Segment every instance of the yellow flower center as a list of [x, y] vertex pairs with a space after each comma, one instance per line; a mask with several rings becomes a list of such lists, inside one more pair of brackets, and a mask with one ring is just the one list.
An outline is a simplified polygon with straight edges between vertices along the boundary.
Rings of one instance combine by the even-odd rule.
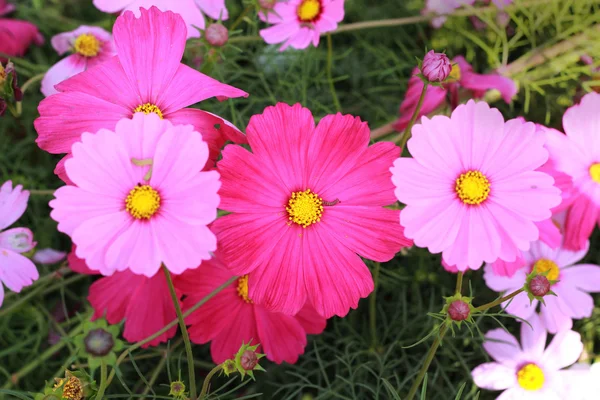
[[135, 219], [150, 219], [159, 210], [161, 201], [159, 193], [149, 185], [138, 185], [130, 191], [126, 199], [126, 209]]
[[545, 381], [545, 377], [543, 372], [541, 368], [534, 364], [532, 363], [524, 365], [517, 373], [518, 382], [521, 387], [526, 390], [532, 391], [536, 391], [542, 388]]
[[6, 74], [5, 69], [0, 62], [0, 84], [1, 86], [4, 82], [6, 78]]
[[54, 389], [62, 387], [63, 391], [62, 398], [69, 400], [83, 400], [83, 387], [80, 380], [74, 376], [70, 376], [65, 384], [65, 379], [56, 379], [57, 383], [54, 385]]
[[163, 119], [163, 115], [160, 109], [155, 105], [151, 103], [144, 103], [146, 104], [142, 104], [135, 108], [133, 112], [135, 113], [140, 112], [147, 114], [153, 113], [157, 114], [160, 118], [161, 119]]
[[461, 70], [459, 65], [458, 64], [454, 64], [452, 67], [448, 80], [453, 81], [459, 81], [461, 78]]
[[303, 0], [298, 7], [297, 12], [300, 21], [305, 22], [311, 22], [315, 20], [319, 16], [321, 12], [321, 5], [320, 0]]
[[473, 205], [478, 205], [485, 201], [488, 197], [490, 192], [490, 183], [485, 175], [478, 171], [469, 171], [462, 174], [456, 180], [455, 190], [461, 201], [466, 204]]
[[305, 228], [315, 223], [320, 221], [323, 211], [323, 201], [317, 194], [313, 193], [308, 189], [302, 192], [293, 192], [286, 208], [289, 216], [289, 220]]
[[74, 46], [74, 51], [79, 54], [86, 57], [94, 57], [98, 55], [100, 48], [100, 41], [92, 34], [87, 33], [78, 36], [75, 41]]
[[548, 272], [546, 278], [550, 281], [554, 281], [558, 279], [560, 270], [556, 263], [550, 260], [546, 259], [540, 259], [535, 262], [533, 269], [534, 269], [536, 273], [541, 274]]
[[248, 275], [244, 275], [238, 279], [237, 290], [239, 296], [247, 303], [254, 303], [249, 299], [248, 290]]
[[596, 183], [600, 183], [600, 163], [596, 163], [591, 166], [590, 165], [589, 172], [590, 176]]

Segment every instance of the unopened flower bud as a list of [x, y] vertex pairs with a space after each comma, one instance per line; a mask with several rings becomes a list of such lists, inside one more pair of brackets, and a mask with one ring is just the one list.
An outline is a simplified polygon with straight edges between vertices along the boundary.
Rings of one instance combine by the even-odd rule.
[[184, 398], [185, 396], [185, 392], [186, 388], [184, 383], [183, 382], [178, 380], [179, 381], [175, 381], [171, 382], [169, 395], [175, 396], [177, 398]]
[[455, 300], [449, 305], [448, 310], [448, 314], [450, 318], [454, 321], [463, 321], [469, 318], [470, 314], [470, 309], [469, 304], [462, 300]]
[[431, 82], [443, 82], [449, 75], [452, 70], [452, 65], [448, 57], [442, 53], [436, 53], [432, 50], [425, 55], [422, 63], [421, 72], [426, 79]]
[[531, 292], [534, 296], [540, 297], [544, 297], [550, 290], [551, 285], [547, 277], [542, 275], [537, 275], [531, 279], [529, 284], [529, 288]]
[[217, 47], [221, 47], [227, 43], [229, 36], [228, 31], [226, 27], [220, 23], [216, 23], [208, 26], [204, 32], [207, 42], [211, 45]]
[[255, 351], [250, 350], [245, 350], [240, 359], [240, 362], [243, 369], [247, 371], [252, 370], [255, 368], [258, 363], [258, 358]]
[[275, 6], [277, 2], [277, 0], [258, 0], [258, 5], [264, 10], [272, 10]]

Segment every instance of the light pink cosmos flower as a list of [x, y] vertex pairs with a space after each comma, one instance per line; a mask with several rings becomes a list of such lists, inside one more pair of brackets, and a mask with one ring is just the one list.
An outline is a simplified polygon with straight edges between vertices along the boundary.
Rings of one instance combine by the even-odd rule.
[[535, 125], [517, 120], [505, 122], [501, 113], [484, 102], [477, 103], [472, 100], [456, 108], [451, 117], [437, 116], [430, 119], [424, 117], [419, 125], [414, 125], [408, 147], [413, 158], [398, 158], [391, 169], [398, 199], [406, 205], [401, 214], [400, 223], [405, 229], [405, 234], [420, 247], [427, 247], [431, 253], [441, 253], [447, 265], [454, 265], [461, 271], [479, 268], [483, 262], [495, 262], [498, 258], [513, 262], [522, 250], [528, 250], [531, 242], [539, 239], [539, 230], [535, 223], [551, 217], [550, 209], [560, 203], [560, 191], [554, 187], [552, 176], [535, 170], [547, 161], [548, 153], [544, 148], [545, 137], [536, 133]]
[[[56, 88], [60, 93], [44, 99], [39, 106], [40, 117], [34, 122], [38, 135], [37, 143], [42, 149], [54, 154], [70, 153], [72, 144], [78, 141], [83, 132], [96, 132], [102, 128], [114, 130], [116, 123], [123, 118], [131, 118], [135, 112], [154, 113], [174, 124], [191, 124], [203, 135], [203, 139], [209, 144], [211, 161], [215, 161], [223, 144], [228, 140], [238, 143], [246, 143], [245, 136], [234, 126], [219, 117], [204, 111], [185, 107], [215, 96], [220, 99], [247, 96], [243, 91], [217, 81], [181, 63], [186, 43], [186, 27], [182, 17], [171, 12], [162, 12], [153, 6], [150, 10], [142, 9], [140, 18], [136, 18], [132, 12], [126, 12], [117, 18], [113, 31], [117, 56], [58, 84]], [[62, 179], [66, 179], [63, 159], [54, 170]]]
[[141, 8], [149, 8], [153, 6], [157, 7], [160, 11], [170, 11], [182, 15], [187, 27], [187, 37], [200, 37], [199, 29], [204, 29], [205, 23], [203, 12], [213, 19], [228, 20], [228, 12], [225, 4], [225, 0], [93, 0], [93, 4], [101, 11], [109, 13], [114, 13], [128, 10], [133, 12], [139, 17]]
[[[460, 89], [466, 89], [472, 98], [482, 98], [488, 90], [496, 89], [500, 91], [503, 99], [506, 103], [510, 103], [518, 91], [515, 82], [509, 78], [493, 73], [484, 75], [473, 72], [473, 68], [462, 56], [458, 56], [453, 59], [454, 64], [450, 77], [454, 79], [449, 81], [442, 87], [428, 85], [424, 101], [418, 117], [430, 114], [449, 101], [452, 110], [458, 106]], [[408, 88], [400, 107], [400, 118], [394, 123], [394, 128], [399, 131], [403, 131], [407, 126], [417, 106], [424, 84], [418, 76], [419, 70], [415, 68], [408, 83]]]
[[[243, 276], [213, 297], [201, 307], [185, 319], [192, 342], [202, 344], [211, 341], [211, 355], [214, 362], [219, 364], [232, 357], [238, 350], [242, 343], [260, 344], [259, 352], [264, 352], [269, 360], [279, 363], [286, 362], [294, 364], [307, 346], [307, 334], [320, 334], [326, 326], [326, 320], [315, 312], [307, 303], [295, 317], [270, 311], [252, 301], [248, 294], [249, 285], [247, 276]], [[212, 259], [195, 270], [187, 271], [175, 278], [175, 286], [184, 295], [183, 308], [189, 309], [232, 277], [232, 273], [217, 259]]]
[[3, 284], [14, 292], [20, 292], [23, 287], [30, 285], [40, 277], [32, 260], [20, 254], [34, 249], [36, 244], [33, 240], [33, 234], [28, 228], [16, 228], [4, 230], [11, 225], [21, 217], [26, 209], [30, 192], [22, 190], [22, 186], [18, 185], [13, 190], [12, 181], [7, 181], [0, 188], [0, 229], [5, 231], [0, 232], [0, 307], [4, 298], [4, 291]]
[[232, 212], [211, 224], [219, 243], [217, 254], [236, 276], [249, 275], [249, 295], [252, 300], [270, 310], [295, 316], [308, 300], [322, 316], [328, 318], [334, 315], [344, 316], [373, 290], [373, 280], [369, 270], [359, 256], [376, 261], [389, 261], [402, 248], [410, 245], [397, 221], [400, 211], [384, 208], [395, 201], [389, 168], [401, 152], [393, 143], [380, 142], [369, 147], [369, 127], [358, 118], [339, 114], [325, 116], [316, 127], [311, 112], [299, 104], [292, 106], [280, 103], [252, 117], [246, 131], [252, 152], [240, 146], [227, 145], [217, 166], [223, 182], [220, 209]]
[[[43, 44], [44, 40], [36, 25], [27, 21], [5, 18], [0, 18], [0, 52], [9, 56], [15, 56], [19, 57], [23, 56], [28, 48], [33, 44], [39, 45]], [[10, 13], [15, 10], [15, 6], [9, 3], [5, 0], [0, 0], [0, 17]], [[0, 62], [4, 62], [8, 61], [4, 57], [0, 56]]]
[[54, 264], [59, 262], [63, 260], [67, 256], [66, 252], [61, 251], [50, 248], [43, 248], [45, 249], [40, 249], [36, 251], [33, 257], [33, 261], [37, 263], [44, 264]]
[[[494, 271], [493, 265], [486, 265], [484, 276], [487, 286], [496, 291], [510, 293], [524, 286], [527, 276], [534, 268], [539, 272], [548, 272], [547, 279], [559, 281], [552, 285], [551, 289], [558, 296], [544, 296], [546, 306], [540, 305], [540, 311], [541, 317], [547, 329], [552, 333], [572, 327], [572, 319], [578, 319], [591, 317], [594, 306], [593, 299], [588, 293], [600, 292], [600, 266], [589, 264], [577, 264], [587, 253], [589, 245], [579, 251], [571, 251], [563, 248], [553, 249], [539, 241], [531, 244], [530, 250], [522, 253], [522, 259], [524, 263], [511, 277], [498, 275]], [[522, 294], [514, 298], [506, 308], [507, 312], [527, 320], [538, 308], [538, 300], [531, 302], [526, 295]]]
[[175, 126], [153, 114], [136, 113], [132, 120], [124, 119], [117, 123], [115, 132], [103, 129], [94, 134], [84, 133], [81, 141], [73, 146], [73, 156], [65, 164], [67, 174], [74, 185], [59, 188], [50, 204], [53, 210], [50, 216], [58, 222], [58, 230], [69, 235], [77, 247], [77, 256], [84, 259], [89, 267], [105, 275], [128, 269], [137, 274], [153, 278], [163, 263], [172, 273], [180, 273], [189, 268], [195, 268], [216, 249], [216, 238], [206, 225], [217, 217], [219, 174], [215, 171], [200, 172], [208, 157], [208, 146], [190, 124]]
[[427, 0], [426, 5], [422, 12], [424, 15], [433, 13], [438, 15], [438, 17], [434, 18], [431, 23], [434, 28], [439, 28], [445, 23], [447, 18], [446, 16], [450, 14], [455, 10], [465, 5], [473, 5], [476, 0]]
[[537, 315], [533, 315], [528, 324], [521, 323], [521, 343], [513, 336], [502, 329], [494, 329], [485, 335], [486, 340], [483, 345], [484, 349], [495, 361], [480, 365], [472, 371], [473, 380], [478, 387], [489, 390], [504, 391], [497, 399], [502, 400], [559, 400], [563, 399], [582, 400], [570, 397], [565, 391], [566, 385], [566, 379], [572, 375], [563, 369], [575, 363], [583, 352], [583, 346], [579, 332], [564, 330], [556, 334], [546, 349], [547, 332]]
[[280, 52], [291, 46], [296, 49], [306, 49], [312, 41], [313, 46], [318, 46], [321, 34], [337, 29], [338, 23], [344, 19], [344, 0], [290, 0], [288, 1], [281, 1], [276, 4], [273, 10], [266, 13], [259, 13], [260, 19], [274, 25], [260, 31], [261, 37], [269, 44], [281, 43]]
[[53, 86], [85, 70], [109, 59], [116, 54], [111, 34], [100, 28], [88, 26], [81, 26], [75, 30], [59, 34], [54, 36], [51, 41], [53, 47], [60, 56], [68, 52], [73, 53], [54, 65], [48, 70], [43, 79], [41, 85], [41, 90], [45, 97], [59, 92]]
[[555, 168], [572, 178], [574, 193], [571, 199], [571, 204], [567, 211], [564, 229], [565, 239], [564, 247], [574, 250], [583, 249], [596, 224], [600, 223], [600, 141], [598, 137], [600, 133], [600, 115], [598, 111], [600, 107], [600, 93], [590, 93], [582, 98], [581, 103], [568, 109], [563, 116], [563, 125], [566, 135], [558, 134], [550, 136], [547, 145]]

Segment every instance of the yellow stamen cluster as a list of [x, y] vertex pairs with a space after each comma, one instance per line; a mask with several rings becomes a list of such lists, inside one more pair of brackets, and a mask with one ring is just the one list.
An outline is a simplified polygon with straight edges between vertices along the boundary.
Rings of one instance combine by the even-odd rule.
[[303, 0], [298, 7], [297, 11], [298, 17], [302, 22], [311, 22], [315, 20], [319, 16], [321, 12], [321, 5], [320, 0]]
[[153, 113], [157, 114], [160, 118], [161, 119], [163, 119], [163, 115], [161, 110], [155, 105], [151, 103], [146, 103], [140, 105], [133, 110], [134, 113], [141, 112], [147, 114]]
[[546, 278], [550, 281], [554, 281], [558, 280], [560, 271], [558, 265], [554, 262], [550, 260], [542, 258], [535, 262], [533, 269], [536, 273], [541, 274], [548, 272]]
[[254, 303], [250, 299], [248, 293], [248, 275], [244, 275], [238, 279], [237, 290], [239, 296], [247, 303]]
[[125, 200], [126, 209], [135, 219], [150, 219], [159, 210], [161, 199], [159, 193], [149, 185], [138, 185], [132, 189]]
[[315, 223], [320, 221], [323, 211], [323, 200], [316, 194], [307, 189], [307, 190], [300, 192], [293, 192], [286, 208], [289, 216], [289, 220], [305, 228]]
[[541, 368], [534, 364], [530, 363], [523, 366], [517, 373], [517, 377], [519, 385], [524, 389], [530, 391], [535, 391], [539, 390], [543, 387], [545, 380], [544, 372]]
[[463, 203], [471, 205], [478, 205], [485, 201], [488, 197], [490, 192], [490, 183], [486, 176], [479, 171], [469, 171], [462, 174], [456, 180], [455, 190], [458, 196]]
[[589, 172], [590, 176], [596, 183], [600, 183], [600, 163], [596, 163], [591, 166], [590, 165]]
[[459, 65], [458, 64], [454, 64], [452, 67], [451, 71], [448, 78], [449, 81], [459, 81], [461, 78], [461, 70]]
[[4, 82], [6, 78], [7, 73], [6, 75], [5, 69], [2, 65], [0, 62], [0, 84], [1, 86]]
[[86, 57], [93, 57], [97, 56], [100, 50], [101, 44], [99, 40], [92, 34], [86, 33], [87, 34], [82, 34], [77, 37], [73, 46], [74, 52]]
[[65, 383], [65, 379], [57, 379], [57, 382], [54, 386], [54, 388], [59, 388], [64, 383], [62, 387], [63, 392], [62, 397], [63, 399], [72, 400], [83, 400], [83, 387], [81, 381], [75, 376], [71, 375]]

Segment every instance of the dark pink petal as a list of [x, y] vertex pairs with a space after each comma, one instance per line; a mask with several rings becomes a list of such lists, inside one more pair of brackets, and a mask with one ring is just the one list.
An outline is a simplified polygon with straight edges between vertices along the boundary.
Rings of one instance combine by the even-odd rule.
[[304, 353], [304, 349], [307, 343], [306, 334], [302, 326], [294, 317], [278, 313], [271, 312], [259, 306], [255, 306], [255, 311], [256, 323], [261, 345], [268, 359], [280, 364], [284, 361], [293, 364], [298, 360], [299, 355]]
[[579, 195], [567, 212], [564, 227], [564, 242], [563, 246], [567, 249], [572, 250], [580, 250], [584, 248], [600, 216], [600, 208], [585, 195]]
[[460, 85], [465, 88], [477, 92], [484, 92], [491, 89], [496, 89], [501, 92], [502, 97], [506, 103], [510, 103], [518, 91], [516, 84], [512, 79], [496, 74], [492, 74], [482, 75], [474, 73], [472, 67], [462, 56], [454, 57], [454, 61], [460, 66], [461, 72]]
[[67, 258], [67, 262], [70, 269], [76, 272], [81, 274], [94, 275], [98, 274], [98, 271], [91, 270], [87, 265], [84, 259], [79, 258], [76, 254], [76, 246], [73, 244], [72, 249]]
[[521, 257], [517, 257], [515, 261], [510, 262], [499, 259], [492, 264], [492, 268], [495, 274], [499, 276], [511, 277], [520, 269], [527, 265], [526, 261]]
[[[35, 25], [29, 22], [20, 20], [0, 18], [0, 52], [10, 56], [20, 57], [24, 55], [27, 49], [33, 44], [43, 44], [43, 38]], [[5, 62], [4, 58], [0, 56], [0, 61]]]
[[294, 316], [302, 326], [307, 334], [321, 334], [324, 330], [326, 326], [327, 320], [315, 311], [314, 307], [308, 303]]
[[229, 315], [231, 323], [214, 338], [211, 343], [211, 354], [213, 361], [218, 364], [223, 362], [227, 359], [232, 359], [244, 342], [247, 344], [250, 340], [254, 344], [261, 343], [261, 339], [258, 335], [255, 316], [254, 307], [249, 306], [247, 307], [242, 306], [237, 314], [232, 313]]

